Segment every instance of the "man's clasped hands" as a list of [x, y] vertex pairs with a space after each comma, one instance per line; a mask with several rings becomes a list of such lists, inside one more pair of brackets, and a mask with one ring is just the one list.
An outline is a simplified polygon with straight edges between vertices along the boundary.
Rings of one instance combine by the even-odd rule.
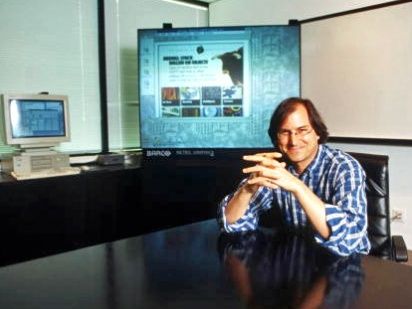
[[282, 154], [278, 152], [270, 152], [266, 153], [259, 153], [252, 155], [247, 155], [243, 156], [244, 161], [255, 162], [254, 166], [249, 167], [242, 169], [243, 173], [249, 174], [249, 178], [247, 182], [253, 191], [257, 190], [259, 186], [264, 186], [275, 189], [280, 188], [293, 192], [299, 180], [286, 169], [286, 163], [278, 160], [282, 157]]

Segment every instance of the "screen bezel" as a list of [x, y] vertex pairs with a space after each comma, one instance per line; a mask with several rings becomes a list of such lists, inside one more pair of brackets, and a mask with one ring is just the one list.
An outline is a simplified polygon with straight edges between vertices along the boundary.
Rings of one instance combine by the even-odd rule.
[[[68, 97], [64, 95], [53, 95], [39, 94], [35, 95], [29, 94], [3, 94], [3, 101], [4, 122], [6, 142], [9, 145], [17, 145], [23, 148], [27, 148], [50, 147], [55, 146], [62, 142], [66, 142], [70, 141], [69, 111], [68, 106]], [[65, 134], [61, 136], [18, 137], [14, 137], [12, 133], [11, 113], [10, 106], [12, 100], [47, 101], [57, 101], [62, 102], [64, 119]]]

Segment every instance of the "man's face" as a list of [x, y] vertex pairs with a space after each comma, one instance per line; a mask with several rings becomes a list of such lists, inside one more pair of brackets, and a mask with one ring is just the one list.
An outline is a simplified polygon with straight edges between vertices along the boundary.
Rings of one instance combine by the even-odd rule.
[[311, 125], [306, 108], [302, 105], [298, 104], [293, 112], [288, 115], [280, 126], [278, 131], [277, 138], [278, 146], [280, 150], [289, 160], [295, 167], [299, 173], [303, 172], [315, 157], [317, 153], [319, 137]]

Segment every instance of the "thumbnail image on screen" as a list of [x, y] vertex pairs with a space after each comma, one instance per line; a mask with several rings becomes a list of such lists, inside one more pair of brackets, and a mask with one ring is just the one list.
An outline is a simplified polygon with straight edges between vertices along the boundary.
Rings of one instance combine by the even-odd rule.
[[142, 148], [261, 148], [270, 146], [267, 129], [270, 116], [280, 101], [290, 96], [298, 96], [300, 92], [300, 31], [298, 26], [247, 26], [237, 27], [182, 28], [168, 29], [138, 29], [139, 86], [141, 143]]

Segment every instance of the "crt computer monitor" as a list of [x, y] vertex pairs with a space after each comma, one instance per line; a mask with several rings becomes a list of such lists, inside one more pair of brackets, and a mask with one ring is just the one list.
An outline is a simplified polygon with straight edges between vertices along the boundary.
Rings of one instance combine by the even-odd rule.
[[38, 149], [50, 148], [58, 145], [62, 142], [70, 141], [68, 106], [68, 97], [63, 95], [50, 95], [40, 94], [36, 95], [22, 94], [5, 94], [3, 97], [3, 104], [5, 133], [6, 143], [10, 145], [18, 146], [28, 151]]

